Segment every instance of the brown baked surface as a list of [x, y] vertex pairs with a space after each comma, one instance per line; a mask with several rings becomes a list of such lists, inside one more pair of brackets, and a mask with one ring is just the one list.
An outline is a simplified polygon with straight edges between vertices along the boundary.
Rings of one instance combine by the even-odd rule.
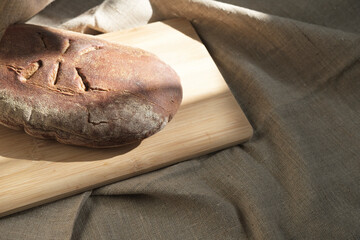
[[150, 53], [143, 50], [111, 43], [94, 37], [57, 29], [30, 25], [21, 24], [8, 27], [0, 43], [0, 124], [16, 129], [23, 129], [30, 135], [43, 138], [53, 138], [62, 143], [92, 147], [113, 147], [140, 141], [162, 129], [172, 118], [176, 112], [182, 100], [182, 90], [179, 77], [172, 68]]

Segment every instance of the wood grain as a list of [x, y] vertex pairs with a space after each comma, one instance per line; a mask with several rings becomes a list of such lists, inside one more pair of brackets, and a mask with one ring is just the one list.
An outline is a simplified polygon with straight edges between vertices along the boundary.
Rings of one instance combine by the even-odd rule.
[[249, 139], [252, 135], [252, 128], [230, 91], [212, 59], [189, 22], [181, 19], [154, 23], [134, 29], [106, 34], [99, 36], [104, 39], [145, 49], [154, 53], [174, 68], [181, 78], [184, 92], [184, 99], [180, 109], [172, 121], [162, 131], [143, 141], [140, 145], [123, 148], [105, 149], [91, 149], [64, 145], [50, 140], [41, 140], [30, 137], [24, 133], [0, 127], [0, 216], [6, 215], [51, 201], [126, 178], [150, 171], [243, 142]]

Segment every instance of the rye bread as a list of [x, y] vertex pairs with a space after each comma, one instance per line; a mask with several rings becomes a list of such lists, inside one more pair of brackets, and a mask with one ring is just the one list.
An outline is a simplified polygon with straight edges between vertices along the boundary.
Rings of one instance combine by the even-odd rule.
[[182, 99], [182, 89], [179, 77], [173, 69], [154, 55], [141, 49], [111, 43], [95, 37], [52, 28], [23, 24], [19, 24], [8, 27], [0, 42], [0, 123], [14, 129], [23, 129], [31, 136], [42, 138], [52, 138], [62, 143], [91, 147], [114, 147], [137, 142], [161, 130], [172, 118], [177, 111]]

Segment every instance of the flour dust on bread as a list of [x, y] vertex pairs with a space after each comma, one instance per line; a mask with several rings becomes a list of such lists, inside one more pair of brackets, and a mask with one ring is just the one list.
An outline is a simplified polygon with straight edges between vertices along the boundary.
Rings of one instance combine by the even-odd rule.
[[173, 69], [154, 55], [141, 49], [111, 43], [94, 37], [57, 29], [23, 24], [11, 26], [7, 29], [0, 42], [0, 123], [8, 127], [16, 129], [23, 129], [31, 136], [42, 138], [52, 138], [62, 143], [76, 145], [92, 147], [114, 147], [137, 142], [152, 135], [162, 129], [172, 118], [179, 108], [182, 98], [182, 89], [179, 77]]

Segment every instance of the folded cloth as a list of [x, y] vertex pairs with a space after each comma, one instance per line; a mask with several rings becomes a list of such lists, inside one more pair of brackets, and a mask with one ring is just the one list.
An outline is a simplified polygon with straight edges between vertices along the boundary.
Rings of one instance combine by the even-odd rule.
[[[157, 0], [116, 1], [104, 0], [56, 0], [28, 22], [94, 34], [134, 27], [149, 22], [179, 17], [185, 18], [191, 21], [216, 63], [254, 128], [255, 134], [252, 140], [244, 144], [184, 162], [159, 170], [25, 211], [0, 219], [0, 239], [360, 239], [360, 79], [360, 2], [355, 0], [300, 0], [267, 0], [214, 1], [196, 0], [161, 1]], [[29, 15], [25, 14], [20, 19], [26, 19]]]
[[9, 0], [0, 1], [0, 37], [6, 28], [10, 25], [18, 22], [22, 22], [27, 20], [33, 16], [49, 4], [53, 0], [27, 0], [29, 1], [23, 0], [17, 0], [13, 1]]

